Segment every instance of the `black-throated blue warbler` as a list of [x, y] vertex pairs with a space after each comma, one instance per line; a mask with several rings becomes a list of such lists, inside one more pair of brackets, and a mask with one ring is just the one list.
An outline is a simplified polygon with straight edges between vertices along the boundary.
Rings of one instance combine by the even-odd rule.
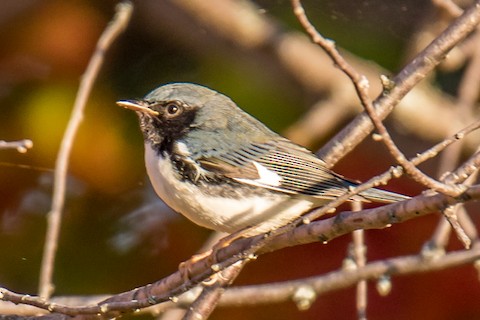
[[[140, 100], [120, 100], [117, 105], [136, 111], [145, 143], [145, 158], [148, 175], [156, 192], [166, 204], [198, 225], [215, 230], [231, 233], [247, 228], [243, 236], [250, 236], [270, 231], [287, 224], [313, 208], [319, 207], [342, 194], [350, 187], [357, 185], [326, 168], [325, 163], [308, 150], [273, 132], [259, 121], [243, 111], [227, 96], [203, 86], [189, 83], [173, 83], [158, 87]], [[366, 201], [389, 202], [404, 200], [409, 197], [377, 189], [370, 189], [359, 194], [356, 198]]]

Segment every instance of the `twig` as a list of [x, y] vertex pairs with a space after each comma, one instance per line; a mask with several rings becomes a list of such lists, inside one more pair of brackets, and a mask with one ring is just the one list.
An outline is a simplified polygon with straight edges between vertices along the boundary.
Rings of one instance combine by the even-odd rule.
[[475, 153], [466, 161], [459, 167], [453, 172], [446, 175], [443, 180], [448, 183], [452, 181], [462, 182], [469, 178], [472, 175], [477, 172], [480, 165], [480, 151]]
[[[452, 206], [441, 212], [444, 214], [445, 219], [440, 220], [435, 231], [430, 239], [424, 247], [423, 251], [428, 252], [432, 251], [433, 252], [443, 251], [448, 242], [450, 234], [451, 228], [456, 232], [457, 237], [463, 244], [465, 248], [469, 248], [471, 243], [471, 239], [477, 239], [477, 234], [474, 225], [463, 206]], [[468, 186], [475, 180], [476, 174], [472, 173], [466, 180]], [[459, 152], [459, 147], [454, 150]]]
[[294, 8], [294, 12], [301, 24], [315, 43], [321, 46], [329, 55], [335, 63], [351, 80], [363, 105], [372, 121], [381, 135], [384, 143], [395, 158], [410, 175], [415, 178], [418, 182], [422, 183], [428, 187], [446, 194], [453, 196], [460, 194], [464, 188], [460, 188], [443, 184], [425, 175], [410, 162], [406, 158], [396, 146], [388, 133], [381, 120], [377, 117], [370, 99], [367, 94], [368, 83], [365, 77], [360, 75], [344, 60], [335, 47], [334, 43], [325, 39], [314, 27], [307, 18], [304, 10], [299, 0], [292, 0], [292, 4]]
[[[472, 221], [468, 216], [464, 207], [462, 206], [455, 206], [460, 213], [452, 219], [446, 215], [444, 215], [446, 219], [441, 219], [431, 238], [423, 247], [422, 254], [430, 256], [435, 256], [439, 254], [444, 254], [445, 249], [451, 232], [452, 226], [456, 232], [457, 236], [467, 249], [470, 245], [471, 239], [477, 240], [478, 235]], [[473, 177], [478, 170], [478, 166], [480, 165], [480, 153], [476, 152], [470, 159], [465, 162], [453, 173], [448, 174], [443, 180], [458, 181], [464, 181], [468, 179], [474, 181]], [[447, 207], [448, 211], [451, 207]]]
[[356, 70], [350, 66], [336, 49], [334, 41], [325, 39], [315, 28], [308, 19], [300, 0], [292, 0], [293, 11], [299, 21], [314, 43], [318, 44], [331, 58], [337, 67], [349, 77], [353, 84], [357, 94], [363, 106], [371, 105], [372, 101], [368, 95], [367, 90], [369, 86], [368, 80], [363, 76], [356, 72]]
[[56, 167], [54, 177], [54, 184], [53, 197], [51, 209], [48, 215], [48, 222], [40, 275], [39, 288], [40, 297], [47, 298], [52, 294], [54, 287], [52, 280], [56, 251], [57, 251], [61, 220], [65, 199], [68, 162], [76, 133], [83, 118], [83, 111], [93, 84], [99, 71], [104, 59], [105, 51], [109, 48], [111, 44], [126, 27], [130, 18], [133, 6], [128, 2], [123, 2], [116, 6], [116, 14], [101, 36], [98, 42], [94, 53], [82, 78], [77, 94], [70, 119], [60, 146], [56, 162]]
[[392, 139], [381, 119], [377, 115], [371, 106], [367, 106], [366, 109], [369, 116], [381, 136], [383, 142], [395, 159], [413, 179], [431, 189], [454, 197], [463, 193], [466, 187], [462, 185], [449, 185], [438, 181], [428, 176], [422, 172], [410, 161], [404, 155], [398, 148]]
[[454, 197], [460, 195], [467, 188], [462, 185], [449, 185], [436, 180], [428, 176], [422, 172], [410, 161], [404, 155], [398, 148], [388, 132], [382, 121], [377, 115], [372, 107], [367, 104], [366, 109], [368, 114], [378, 131], [384, 144], [395, 159], [413, 179], [431, 189]]
[[447, 138], [438, 143], [422, 153], [413, 159], [409, 160], [415, 165], [418, 165], [423, 162], [427, 161], [429, 159], [433, 158], [440, 152], [455, 142], [462, 140], [466, 135], [480, 128], [480, 121], [476, 121]]
[[371, 100], [368, 96], [367, 90], [369, 85], [367, 78], [359, 74], [348, 64], [338, 51], [335, 46], [333, 41], [326, 40], [314, 27], [309, 21], [301, 4], [300, 0], [292, 0], [294, 12], [301, 24], [312, 39], [314, 43], [320, 45], [331, 58], [336, 65], [350, 78], [353, 84], [362, 104], [371, 120], [381, 136], [382, 141], [395, 159], [405, 170], [408, 174], [418, 182], [436, 191], [447, 194], [451, 196], [456, 196], [462, 193], [466, 189], [463, 186], [449, 185], [437, 181], [421, 172], [415, 165], [410, 162], [398, 148], [392, 139], [386, 128], [383, 124], [381, 119], [377, 114]]
[[467, 235], [463, 228], [460, 224], [458, 220], [457, 213], [458, 208], [459, 210], [459, 206], [450, 206], [443, 210], [442, 209], [442, 213], [447, 220], [457, 236], [457, 237], [462, 243], [465, 249], [469, 249], [471, 244], [471, 240]]
[[468, 214], [466, 209], [464, 206], [460, 206], [460, 207], [457, 212], [458, 220], [460, 224], [464, 230], [468, 238], [472, 240], [472, 242], [477, 243], [479, 238], [478, 232], [475, 224], [472, 220]]
[[[459, 96], [458, 100], [460, 107], [459, 109], [460, 113], [459, 118], [465, 122], [468, 119], [472, 118], [474, 106], [479, 94], [478, 88], [480, 84], [480, 50], [477, 48], [480, 41], [480, 35], [478, 31], [473, 40], [477, 45], [473, 51], [472, 58], [463, 76], [459, 86]], [[455, 206], [456, 210], [449, 208], [444, 213], [446, 218], [450, 224], [445, 224], [444, 220], [440, 221], [435, 233], [429, 243], [434, 246], [434, 250], [438, 250], [440, 244], [446, 245], [446, 241], [450, 233], [450, 225], [452, 226], [456, 233], [458, 238], [463, 242], [464, 247], [468, 248], [470, 244], [470, 240], [465, 231], [463, 225], [468, 227], [472, 224], [463, 207]], [[443, 173], [453, 170], [463, 150], [464, 142], [462, 141], [453, 148], [451, 148], [444, 153], [441, 159], [441, 164], [439, 170], [439, 175], [443, 175]], [[448, 7], [450, 13], [455, 14], [454, 9], [458, 9], [456, 13], [461, 14], [461, 9], [457, 7], [454, 3], [448, 0], [437, 1]], [[461, 220], [457, 218], [456, 213], [460, 210], [463, 212]]]
[[[205, 242], [204, 242], [199, 250], [197, 250], [197, 254], [201, 253], [206, 252], [212, 248], [217, 242], [226, 236], [226, 234], [221, 232], [213, 232]], [[185, 310], [172, 307], [173, 308], [169, 308], [163, 312], [161, 314], [158, 318], [160, 320], [173, 320], [182, 319], [185, 315]], [[200, 288], [194, 288], [195, 290]]]
[[[365, 230], [361, 229], [356, 230], [352, 233], [353, 243], [353, 256], [355, 260], [355, 264], [357, 268], [361, 268], [365, 266], [367, 261], [366, 256], [367, 247], [366, 246], [364, 236], [365, 238]], [[366, 320], [367, 308], [367, 282], [364, 280], [357, 282], [356, 297], [357, 319], [362, 320]], [[362, 206], [361, 202], [355, 201], [352, 204], [352, 210], [353, 212], [362, 210]]]
[[432, 3], [449, 14], [450, 14], [451, 17], [455, 18], [461, 15], [463, 11], [458, 5], [451, 0], [432, 0]]
[[194, 301], [185, 315], [184, 320], [196, 320], [207, 319], [209, 315], [213, 312], [226, 288], [236, 279], [245, 264], [244, 261], [240, 261], [232, 265], [223, 270], [212, 277], [209, 281], [214, 283], [210, 284], [204, 284], [204, 288], [203, 291], [198, 298]]
[[27, 139], [22, 139], [24, 140], [12, 141], [8, 141], [0, 140], [0, 149], [15, 149], [20, 153], [25, 153], [30, 149], [33, 147], [33, 143], [31, 140]]
[[[313, 299], [323, 294], [348, 287], [365, 280], [375, 280], [387, 274], [390, 276], [399, 275], [406, 275], [446, 269], [474, 262], [480, 258], [480, 247], [473, 247], [476, 249], [451, 252], [431, 259], [416, 255], [397, 257], [368, 263], [364, 266], [356, 269], [341, 270], [333, 271], [324, 275], [290, 281], [282, 282], [231, 288], [226, 291], [220, 300], [219, 306], [235, 306], [235, 307], [277, 303], [288, 301], [294, 299], [298, 291], [309, 287], [315, 294]], [[180, 306], [188, 306], [192, 301], [188, 299], [177, 301]]]

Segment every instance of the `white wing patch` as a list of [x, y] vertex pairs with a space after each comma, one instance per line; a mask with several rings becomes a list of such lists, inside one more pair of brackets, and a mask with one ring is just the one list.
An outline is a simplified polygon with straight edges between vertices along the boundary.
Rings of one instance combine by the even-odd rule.
[[191, 154], [188, 148], [185, 143], [181, 142], [176, 142], [174, 145], [175, 151], [179, 154], [186, 157], [191, 155]]
[[235, 180], [245, 183], [259, 186], [263, 186], [267, 185], [268, 186], [277, 187], [281, 185], [282, 177], [275, 172], [268, 169], [260, 163], [253, 161], [252, 163], [256, 168], [259, 178], [254, 180], [241, 178], [236, 178]]

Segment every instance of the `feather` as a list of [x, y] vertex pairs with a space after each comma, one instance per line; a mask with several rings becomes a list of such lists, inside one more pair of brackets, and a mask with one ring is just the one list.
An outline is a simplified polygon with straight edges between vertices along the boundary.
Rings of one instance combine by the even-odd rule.
[[[345, 193], [348, 188], [357, 185], [328, 169], [323, 161], [306, 149], [283, 138], [279, 138], [265, 143], [250, 144], [241, 148], [223, 153], [219, 153], [198, 160], [202, 168], [246, 184], [262, 187], [284, 193], [302, 195], [322, 199], [333, 199]], [[377, 189], [371, 189], [360, 194], [364, 201], [391, 202], [408, 199], [408, 197]]]

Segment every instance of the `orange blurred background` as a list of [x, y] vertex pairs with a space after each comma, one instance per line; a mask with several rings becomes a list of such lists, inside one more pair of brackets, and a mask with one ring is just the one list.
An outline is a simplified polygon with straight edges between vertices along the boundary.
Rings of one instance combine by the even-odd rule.
[[[246, 110], [280, 133], [307, 111], [315, 96], [284, 79], [278, 79], [277, 74], [250, 61], [227, 46], [214, 47], [219, 41], [201, 45], [187, 40], [182, 20], [178, 20], [178, 29], [159, 25], [155, 1], [135, 1], [136, 8], [129, 28], [107, 53], [106, 61], [89, 99], [83, 123], [76, 139], [70, 161], [68, 191], [54, 278], [57, 295], [84, 295], [122, 292], [159, 279], [175, 271], [179, 263], [191, 256], [208, 236], [209, 231], [196, 226], [168, 209], [154, 194], [147, 179], [143, 162], [143, 143], [134, 114], [114, 105], [117, 99], [140, 97], [161, 84], [180, 81], [189, 81], [207, 85], [228, 95]], [[35, 146], [24, 155], [12, 150], [0, 150], [0, 283], [13, 291], [36, 294], [45, 231], [46, 215], [49, 210], [52, 190], [52, 173], [60, 141], [71, 111], [78, 85], [99, 36], [113, 14], [115, 1], [8, 0], [0, 2], [0, 120], [0, 139], [8, 141], [29, 138]], [[375, 290], [374, 283], [369, 285], [368, 319], [480, 319], [480, 285], [473, 267], [465, 266], [446, 271], [393, 278], [392, 293], [382, 298]], [[415, 26], [415, 20], [428, 11], [428, 1], [404, 1], [410, 11], [389, 13], [388, 25], [384, 28], [375, 27], [369, 16], [387, 14], [388, 2], [378, 0], [360, 15], [357, 7], [344, 1], [340, 13], [333, 2], [310, 3], [312, 19], [342, 46], [395, 72], [402, 64], [402, 53]], [[266, 283], [322, 274], [340, 268], [351, 236], [344, 236], [325, 245], [318, 243], [291, 248], [263, 256], [246, 267], [236, 284]], [[355, 288], [350, 288], [320, 296], [308, 311], [299, 311], [292, 302], [278, 305], [217, 309], [211, 319], [355, 319]], [[418, 253], [435, 228], [439, 216], [431, 215], [386, 229], [367, 232], [368, 260], [374, 260]], [[387, 153], [371, 141], [366, 141], [334, 169], [346, 176], [364, 180], [384, 170], [393, 163]], [[288, 1], [256, 1], [264, 13], [281, 22], [287, 30], [297, 28]], [[395, 132], [396, 136], [414, 155], [433, 143]], [[391, 184], [390, 189], [412, 195], [419, 193], [421, 189], [406, 179]], [[459, 243], [453, 238], [448, 249], [460, 249]], [[433, 161], [425, 170], [433, 175], [436, 166]], [[348, 39], [352, 28], [356, 33], [355, 40]], [[199, 27], [198, 34], [207, 32]]]

